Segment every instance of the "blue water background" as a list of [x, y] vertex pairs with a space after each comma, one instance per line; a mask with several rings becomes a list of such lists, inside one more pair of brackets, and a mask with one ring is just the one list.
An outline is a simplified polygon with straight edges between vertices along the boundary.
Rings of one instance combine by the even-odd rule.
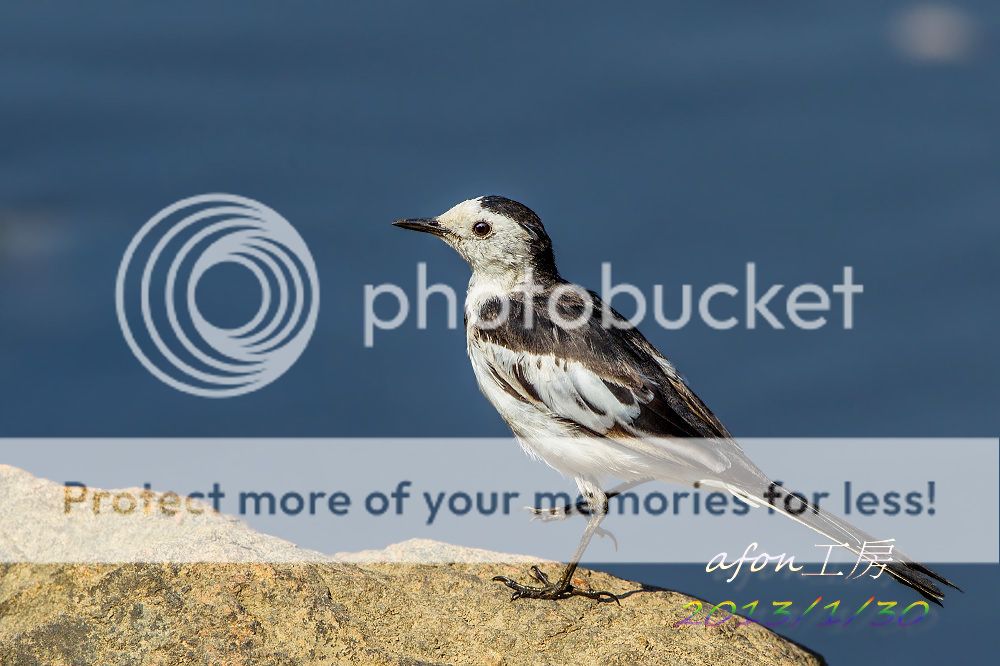
[[[396, 217], [433, 214], [475, 194], [499, 193], [524, 201], [544, 216], [565, 276], [596, 287], [601, 261], [612, 261], [616, 279], [644, 286], [741, 282], [746, 261], [756, 261], [763, 283], [836, 282], [847, 264], [864, 287], [850, 332], [833, 323], [817, 331], [645, 327], [648, 337], [669, 355], [730, 429], [739, 436], [996, 436], [1000, 430], [1000, 356], [997, 352], [1000, 214], [1000, 4], [987, 1], [950, 3], [975, 26], [976, 46], [955, 62], [923, 62], [907, 56], [892, 40], [893, 22], [915, 5], [906, 2], [787, 5], [748, 3], [414, 3], [381, 1], [362, 3], [6, 4], [0, 11], [0, 436], [503, 436], [508, 430], [475, 388], [460, 330], [445, 330], [442, 300], [431, 304], [431, 326], [378, 334], [373, 349], [362, 346], [363, 285], [396, 281], [413, 293], [416, 261], [428, 261], [431, 278], [463, 288], [468, 270], [445, 246], [388, 227]], [[113, 284], [123, 250], [143, 220], [176, 199], [213, 190], [259, 198], [289, 219], [309, 244], [321, 274], [322, 304], [316, 335], [302, 358], [278, 383], [241, 399], [206, 400], [176, 392], [150, 377], [124, 345], [114, 313]], [[941, 566], [967, 589], [925, 628], [788, 633], [835, 663], [928, 663], [958, 654], [995, 656], [996, 636], [987, 627], [999, 587], [996, 566]], [[616, 567], [617, 572], [719, 601], [735, 595], [692, 567]], [[224, 274], [201, 294], [204, 309], [234, 320], [251, 311], [243, 274]], [[736, 600], [812, 599], [815, 586], [774, 578]]]

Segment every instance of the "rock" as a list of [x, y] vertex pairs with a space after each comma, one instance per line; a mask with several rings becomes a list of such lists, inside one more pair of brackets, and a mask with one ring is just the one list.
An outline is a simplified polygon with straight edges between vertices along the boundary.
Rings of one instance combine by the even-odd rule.
[[[143, 489], [135, 488], [108, 490], [89, 488], [84, 502], [66, 501], [79, 495], [80, 491], [37, 477], [10, 465], [0, 465], [0, 562], [60, 563], [65, 562], [147, 562], [151, 560], [177, 562], [279, 562], [330, 561], [328, 556], [301, 548], [287, 541], [256, 532], [234, 517], [214, 512], [204, 502], [191, 502], [190, 508], [175, 496], [179, 510], [162, 511], [156, 500], [165, 496], [157, 492], [147, 511], [143, 504]], [[133, 509], [127, 513], [115, 513], [115, 497], [120, 497], [119, 509]], [[100, 499], [98, 515], [93, 512], [94, 498]]]
[[[820, 658], [756, 624], [737, 626], [732, 620], [717, 628], [675, 627], [691, 598], [674, 592], [648, 588], [598, 572], [580, 571], [576, 584], [621, 594], [621, 605], [576, 597], [561, 601], [510, 600], [506, 589], [489, 579], [496, 574], [525, 578], [524, 556], [510, 557], [510, 564], [488, 564], [498, 555], [424, 540], [394, 545], [382, 552], [322, 561], [307, 551], [303, 562], [37, 564], [21, 562], [3, 564], [0, 582], [0, 661], [4, 666], [46, 664], [60, 665], [203, 664], [207, 665], [386, 664], [820, 664]], [[197, 531], [189, 551], [229, 552], [235, 542], [287, 554], [288, 543], [262, 534], [248, 535], [246, 526], [221, 517], [211, 530]], [[413, 564], [430, 553], [453, 564]]]
[[716, 629], [672, 626], [682, 617], [689, 598], [673, 592], [649, 589], [601, 573], [581, 572], [581, 584], [626, 595], [619, 605], [574, 598], [562, 601], [509, 601], [505, 590], [488, 578], [497, 573], [523, 577], [524, 566], [383, 564], [385, 565], [311, 564], [247, 564], [5, 565], [0, 589], [0, 664], [409, 664], [422, 663], [473, 664], [819, 664], [819, 659], [758, 625], [736, 627], [731, 621]]

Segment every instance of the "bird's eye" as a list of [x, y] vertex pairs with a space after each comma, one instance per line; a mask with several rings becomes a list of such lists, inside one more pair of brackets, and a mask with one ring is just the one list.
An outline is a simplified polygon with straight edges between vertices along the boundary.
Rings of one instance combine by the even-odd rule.
[[484, 221], [480, 221], [475, 223], [473, 227], [473, 231], [477, 236], [481, 237], [485, 237], [491, 232], [491, 228], [490, 224]]

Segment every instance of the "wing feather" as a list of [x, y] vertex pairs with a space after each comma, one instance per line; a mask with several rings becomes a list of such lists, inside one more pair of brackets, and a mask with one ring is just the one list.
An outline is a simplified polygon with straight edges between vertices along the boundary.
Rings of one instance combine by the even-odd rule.
[[[675, 371], [672, 365], [634, 328], [601, 325], [601, 313], [606, 306], [593, 293], [594, 313], [581, 330], [567, 330], [550, 317], [547, 307], [531, 301], [512, 300], [505, 325], [479, 329], [470, 324], [469, 339], [504, 391], [556, 419], [575, 427], [581, 434], [609, 439], [645, 456], [697, 464], [715, 470], [729, 466], [722, 451], [707, 450], [703, 443], [668, 441], [683, 438], [706, 438], [732, 441], [728, 431]], [[561, 321], [574, 321], [583, 303], [566, 297], [560, 301]], [[530, 328], [524, 323], [524, 307], [534, 307]], [[484, 318], [493, 322], [492, 313], [486, 312]], [[611, 310], [618, 323], [625, 320]]]

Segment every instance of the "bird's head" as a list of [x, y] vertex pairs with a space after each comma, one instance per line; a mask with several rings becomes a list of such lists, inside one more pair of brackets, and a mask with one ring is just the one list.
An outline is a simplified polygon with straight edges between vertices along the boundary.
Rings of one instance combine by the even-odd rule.
[[402, 228], [425, 232], [438, 236], [458, 252], [470, 265], [474, 272], [482, 274], [504, 275], [521, 274], [529, 270], [541, 278], [556, 275], [552, 245], [539, 217], [532, 210], [520, 203], [504, 197], [492, 195], [466, 200], [434, 218], [414, 218], [397, 220], [394, 225]]

